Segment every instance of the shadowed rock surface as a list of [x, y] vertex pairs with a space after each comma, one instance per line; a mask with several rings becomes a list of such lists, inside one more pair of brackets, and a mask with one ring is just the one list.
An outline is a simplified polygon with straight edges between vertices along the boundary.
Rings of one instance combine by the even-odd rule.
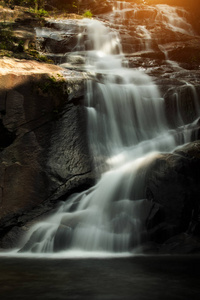
[[32, 61], [21, 61], [10, 59], [0, 60], [1, 72], [0, 84], [1, 90], [1, 133], [2, 137], [0, 159], [1, 164], [0, 181], [0, 212], [1, 238], [13, 227], [22, 226], [28, 221], [52, 209], [57, 199], [76, 190], [81, 190], [91, 185], [94, 179], [91, 173], [92, 169], [87, 144], [85, 110], [83, 106], [84, 77], [77, 77], [69, 72], [69, 80], [65, 81], [62, 74], [62, 69], [56, 66], [39, 63]]
[[170, 154], [162, 154], [156, 159], [152, 163], [147, 172], [146, 181], [146, 198], [155, 204], [152, 211], [152, 214], [147, 221], [147, 226], [156, 241], [161, 243], [170, 237], [183, 232], [187, 232], [196, 236], [199, 237], [200, 233], [200, 225], [199, 221], [200, 205], [199, 201], [200, 197], [199, 185], [200, 183], [200, 164], [199, 160], [200, 150], [200, 141], [195, 141], [184, 146]]

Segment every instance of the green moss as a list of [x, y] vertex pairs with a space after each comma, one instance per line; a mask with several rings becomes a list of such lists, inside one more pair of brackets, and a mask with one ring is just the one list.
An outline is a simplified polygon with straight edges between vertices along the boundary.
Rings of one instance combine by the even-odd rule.
[[66, 82], [63, 77], [59, 74], [57, 74], [57, 78], [56, 78], [53, 76], [47, 78], [38, 83], [38, 87], [43, 94], [46, 95], [55, 96], [61, 98], [66, 99], [65, 90], [65, 86]]
[[34, 41], [30, 42], [29, 45], [28, 49], [24, 49], [25, 40], [15, 37], [13, 31], [12, 24], [10, 24], [0, 23], [0, 57], [6, 56], [8, 57], [12, 57], [22, 59], [33, 59], [41, 62], [52, 63], [53, 65], [53, 61], [47, 57], [43, 55], [39, 55], [41, 54], [36, 50], [35, 43]]
[[[35, 41], [33, 40], [28, 43], [28, 50], [26, 46], [24, 47], [26, 39], [27, 38], [20, 38], [16, 37], [14, 33], [13, 28], [16, 27], [15, 21], [13, 18], [11, 22], [9, 21], [8, 23], [8, 17], [5, 10], [5, 19], [4, 17], [1, 23], [0, 21], [0, 57], [5, 56], [7, 56], [22, 59], [32, 59], [43, 62], [52, 63], [54, 62], [45, 56], [40, 54], [36, 49]], [[32, 18], [35, 22], [41, 26], [42, 26], [43, 22], [45, 22], [43, 17], [47, 16], [49, 14], [42, 8], [40, 9], [35, 13], [34, 9], [29, 8], [29, 10], [27, 7], [27, 12], [29, 11], [29, 16], [31, 11]], [[22, 1], [19, 3], [17, 4], [22, 4], [21, 2], [23, 2], [24, 5], [26, 1]], [[18, 23], [19, 27], [20, 23]], [[23, 22], [23, 17], [22, 20]]]
[[6, 26], [8, 27], [1, 28], [0, 33], [0, 50], [4, 50], [11, 51], [14, 53], [24, 52], [24, 41], [22, 40], [17, 39], [13, 34], [13, 30], [9, 27], [11, 26]]
[[[49, 118], [52, 120], [56, 120], [60, 118], [60, 114], [63, 110], [63, 108], [68, 99], [68, 96], [65, 91], [66, 82], [64, 78], [61, 74], [58, 73], [53, 76], [49, 76], [45, 74], [38, 80], [34, 81], [32, 81], [31, 86], [31, 93], [36, 96], [34, 97], [39, 97], [40, 101], [44, 100], [45, 106], [47, 105], [48, 109], [44, 109], [41, 111], [42, 115], [47, 115], [47, 118]], [[50, 106], [48, 106], [49, 103]]]
[[41, 18], [50, 16], [49, 15], [49, 14], [46, 10], [42, 9], [42, 8], [36, 11], [34, 8], [29, 8], [29, 12], [33, 14], [36, 18]]
[[55, 63], [52, 60], [47, 57], [43, 55], [40, 55], [38, 51], [36, 49], [32, 48], [29, 49], [24, 52], [33, 59], [38, 60], [36, 61], [44, 62], [52, 64]]
[[11, 50], [13, 49], [15, 40], [14, 41], [13, 32], [9, 25], [6, 28], [5, 24], [2, 26], [0, 26], [0, 49], [3, 50]]

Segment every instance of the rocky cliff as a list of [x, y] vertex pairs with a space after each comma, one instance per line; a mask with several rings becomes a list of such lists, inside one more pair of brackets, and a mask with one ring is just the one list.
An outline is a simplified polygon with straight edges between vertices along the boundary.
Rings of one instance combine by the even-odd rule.
[[87, 147], [86, 124], [85, 111], [83, 105], [84, 83], [84, 75], [68, 71], [68, 80], [64, 79], [60, 67], [32, 61], [4, 58], [0, 62], [0, 111], [1, 115], [0, 132], [1, 137], [0, 170], [0, 224], [1, 246], [5, 245], [2, 237], [14, 227], [17, 228], [22, 226], [28, 221], [48, 211], [54, 207], [56, 201], [64, 195], [90, 186], [93, 182], [91, 163]]

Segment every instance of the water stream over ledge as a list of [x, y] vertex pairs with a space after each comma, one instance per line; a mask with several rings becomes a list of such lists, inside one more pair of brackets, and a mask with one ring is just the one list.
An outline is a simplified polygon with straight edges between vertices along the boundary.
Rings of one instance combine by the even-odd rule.
[[[20, 252], [49, 253], [60, 252], [68, 254], [81, 251], [95, 255], [99, 253], [119, 253], [123, 254], [132, 253], [146, 238], [145, 222], [151, 210], [151, 206], [145, 198], [144, 177], [147, 165], [161, 152], [170, 152], [180, 144], [172, 131], [168, 127], [164, 109], [164, 102], [158, 87], [152, 78], [140, 69], [128, 69], [120, 41], [120, 37], [115, 29], [111, 29], [98, 20], [82, 20], [79, 28], [84, 28], [84, 32], [79, 33], [80, 40], [77, 45], [80, 51], [85, 53], [85, 68], [93, 78], [87, 81], [85, 100], [88, 117], [88, 137], [91, 153], [97, 170], [101, 173], [101, 168], [108, 170], [101, 174], [100, 179], [94, 187], [81, 193], [73, 195], [65, 202], [61, 204], [57, 212], [52, 216], [42, 222], [35, 225], [30, 231]], [[157, 18], [162, 20], [165, 27], [174, 32], [180, 32], [184, 34], [193, 34], [191, 27], [182, 17], [177, 17], [177, 10], [160, 4], [157, 8]], [[137, 34], [140, 38], [140, 50], [147, 51], [151, 49], [151, 35], [145, 26], [139, 25], [136, 29]], [[127, 13], [137, 14], [140, 9], [125, 7], [121, 11], [116, 7], [111, 17], [116, 21], [116, 14], [120, 23]], [[182, 132], [182, 142], [190, 142], [190, 137]], [[184, 125], [180, 116], [178, 126]], [[84, 33], [84, 43], [82, 44], [81, 37]], [[48, 34], [43, 32], [37, 33], [41, 35]], [[61, 21], [64, 27], [66, 21]], [[172, 61], [167, 62], [173, 65]]]

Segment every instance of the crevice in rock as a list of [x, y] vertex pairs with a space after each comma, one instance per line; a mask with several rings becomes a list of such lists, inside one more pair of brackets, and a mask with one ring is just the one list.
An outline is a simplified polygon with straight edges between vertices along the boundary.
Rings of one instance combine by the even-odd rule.
[[68, 103], [72, 103], [76, 106], [82, 104], [84, 100], [84, 97], [82, 96], [80, 96], [76, 98], [72, 98], [72, 99], [68, 101]]
[[4, 127], [2, 120], [0, 120], [0, 151], [1, 151], [13, 143], [16, 138], [16, 136], [15, 132], [11, 132], [7, 130], [8, 129]]
[[70, 181], [78, 177], [81, 177], [89, 174], [92, 173], [92, 169], [87, 172], [73, 175], [67, 179], [64, 183], [59, 185], [57, 189], [55, 190], [54, 191], [50, 197], [51, 199], [55, 199], [54, 196], [55, 195], [59, 194], [59, 190], [63, 189], [62, 188], [66, 190], [68, 192], [66, 192], [60, 196], [56, 197], [57, 201], [65, 201], [71, 194], [81, 192], [91, 187], [95, 184], [95, 179], [92, 175], [91, 179], [87, 179], [87, 182], [81, 183], [77, 186], [76, 184], [73, 188], [67, 189], [65, 188], [67, 184], [70, 184]]

